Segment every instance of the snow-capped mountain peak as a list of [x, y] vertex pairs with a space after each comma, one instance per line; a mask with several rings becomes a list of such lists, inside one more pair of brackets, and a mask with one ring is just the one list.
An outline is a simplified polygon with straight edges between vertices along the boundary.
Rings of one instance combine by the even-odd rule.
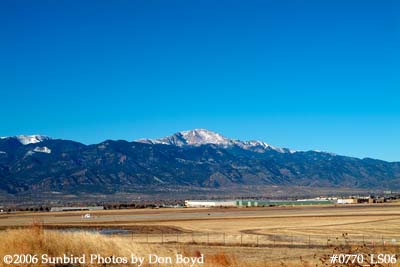
[[217, 133], [204, 129], [193, 129], [195, 130], [182, 131], [166, 137], [158, 139], [141, 139], [137, 140], [138, 142], [154, 144], [162, 144], [180, 146], [187, 146], [185, 145], [197, 146], [206, 144], [227, 145], [229, 144], [230, 140]]
[[224, 147], [232, 147], [236, 146], [246, 150], [249, 150], [262, 153], [268, 150], [273, 150], [282, 153], [292, 153], [295, 151], [284, 148], [280, 148], [272, 146], [262, 141], [253, 140], [251, 141], [244, 141], [232, 139], [227, 138], [218, 133], [205, 129], [200, 128], [186, 131], [182, 131], [166, 137], [158, 139], [140, 139], [135, 141], [144, 143], [153, 144], [159, 144], [179, 146], [199, 146], [203, 145], [210, 144], [216, 145]]
[[196, 129], [192, 130], [179, 132], [186, 141], [187, 145], [196, 145], [209, 144], [224, 145], [228, 145], [230, 141], [228, 138], [226, 138], [219, 134], [205, 129]]
[[21, 144], [25, 145], [30, 144], [39, 143], [46, 140], [49, 140], [50, 138], [46, 136], [42, 135], [17, 135], [19, 136], [1, 137], [1, 139], [13, 139], [18, 140]]

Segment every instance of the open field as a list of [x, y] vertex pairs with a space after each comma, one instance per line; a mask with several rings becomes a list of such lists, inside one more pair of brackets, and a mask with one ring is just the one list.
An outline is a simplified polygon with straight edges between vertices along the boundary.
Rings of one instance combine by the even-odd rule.
[[[24, 213], [4, 214], [0, 215], [0, 229], [19, 226], [29, 226], [33, 220], [39, 221], [46, 227], [58, 228], [71, 227], [107, 227], [132, 229], [139, 233], [142, 227], [147, 231], [153, 228], [161, 232], [163, 228], [179, 231], [184, 232], [207, 233], [223, 233], [238, 234], [242, 233], [265, 234], [305, 234], [309, 235], [344, 233], [371, 235], [391, 235], [400, 234], [400, 204], [378, 204], [374, 205], [320, 206], [288, 207], [246, 208], [214, 208], [210, 209], [202, 208], [159, 209], [119, 210], [86, 212]], [[85, 219], [82, 215], [90, 213], [93, 218]]]
[[[368, 250], [382, 252], [388, 249], [397, 253], [400, 252], [400, 204], [377, 204], [371, 205], [280, 207], [256, 208], [171, 209], [114, 210], [110, 211], [41, 213], [21, 213], [0, 215], [0, 229], [27, 227], [38, 221], [47, 232], [54, 232], [52, 229], [72, 229], [72, 232], [55, 232], [64, 234], [77, 234], [76, 230], [96, 230], [107, 229], [116, 236], [101, 236], [101, 238], [116, 239], [127, 244], [139, 244], [151, 249], [171, 251], [199, 251], [209, 256], [222, 254], [229, 259], [224, 266], [239, 266], [237, 262], [252, 262], [252, 264], [243, 266], [273, 266], [282, 262], [295, 266], [303, 266], [305, 261], [316, 263], [323, 255], [332, 253], [332, 247], [367, 246]], [[85, 220], [82, 215], [90, 213], [93, 217]]]

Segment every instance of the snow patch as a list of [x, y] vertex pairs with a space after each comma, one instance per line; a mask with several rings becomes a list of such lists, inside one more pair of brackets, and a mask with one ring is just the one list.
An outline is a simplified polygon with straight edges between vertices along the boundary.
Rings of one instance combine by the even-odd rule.
[[1, 139], [14, 139], [18, 140], [21, 144], [25, 145], [37, 143], [50, 139], [49, 137], [41, 135], [20, 135], [16, 136], [6, 137], [1, 137]]
[[34, 155], [36, 153], [43, 153], [50, 154], [52, 150], [47, 147], [36, 147], [32, 150], [29, 150], [25, 155], [25, 157]]
[[159, 178], [155, 176], [154, 177], [153, 176], [154, 180], [158, 181], [160, 183], [164, 183], [164, 181]]
[[25, 155], [25, 157], [29, 156], [33, 156], [31, 155], [35, 154], [35, 152], [31, 150], [29, 150]]
[[51, 149], [50, 149], [47, 147], [35, 147], [33, 151], [35, 152], [44, 153], [50, 154], [51, 153]]

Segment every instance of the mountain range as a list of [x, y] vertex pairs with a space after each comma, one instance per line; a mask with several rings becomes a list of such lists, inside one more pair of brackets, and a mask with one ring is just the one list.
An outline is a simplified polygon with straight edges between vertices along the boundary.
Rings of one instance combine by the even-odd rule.
[[195, 129], [188, 131], [184, 131], [159, 139], [140, 139], [135, 141], [107, 140], [98, 144], [86, 145], [75, 141], [55, 139], [40, 135], [25, 135], [0, 138], [0, 192], [18, 195], [44, 192], [71, 193], [108, 193], [127, 192], [184, 187], [189, 188], [207, 188], [228, 190], [244, 186], [298, 186], [340, 188], [389, 189], [400, 189], [400, 163], [383, 161], [369, 158], [362, 159], [315, 151], [297, 151], [273, 146], [261, 141], [243, 141], [226, 138], [220, 134], [204, 129]]

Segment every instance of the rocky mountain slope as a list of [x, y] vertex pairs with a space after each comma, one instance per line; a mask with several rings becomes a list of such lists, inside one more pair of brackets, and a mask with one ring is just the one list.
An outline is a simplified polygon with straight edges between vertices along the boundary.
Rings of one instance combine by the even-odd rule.
[[234, 140], [204, 129], [197, 129], [177, 133], [171, 136], [155, 140], [143, 139], [132, 142], [108, 140], [98, 144], [86, 145], [73, 141], [54, 139], [42, 136], [4, 137], [0, 139], [0, 191], [15, 194], [35, 192], [88, 192], [105, 193], [126, 192], [156, 188], [175, 188], [181, 186], [196, 188], [222, 188], [227, 189], [242, 186], [274, 185], [289, 186], [337, 187], [383, 189], [400, 188], [400, 164], [371, 159], [360, 159], [313, 151], [296, 151], [285, 148], [278, 148], [260, 141], [246, 141]]

